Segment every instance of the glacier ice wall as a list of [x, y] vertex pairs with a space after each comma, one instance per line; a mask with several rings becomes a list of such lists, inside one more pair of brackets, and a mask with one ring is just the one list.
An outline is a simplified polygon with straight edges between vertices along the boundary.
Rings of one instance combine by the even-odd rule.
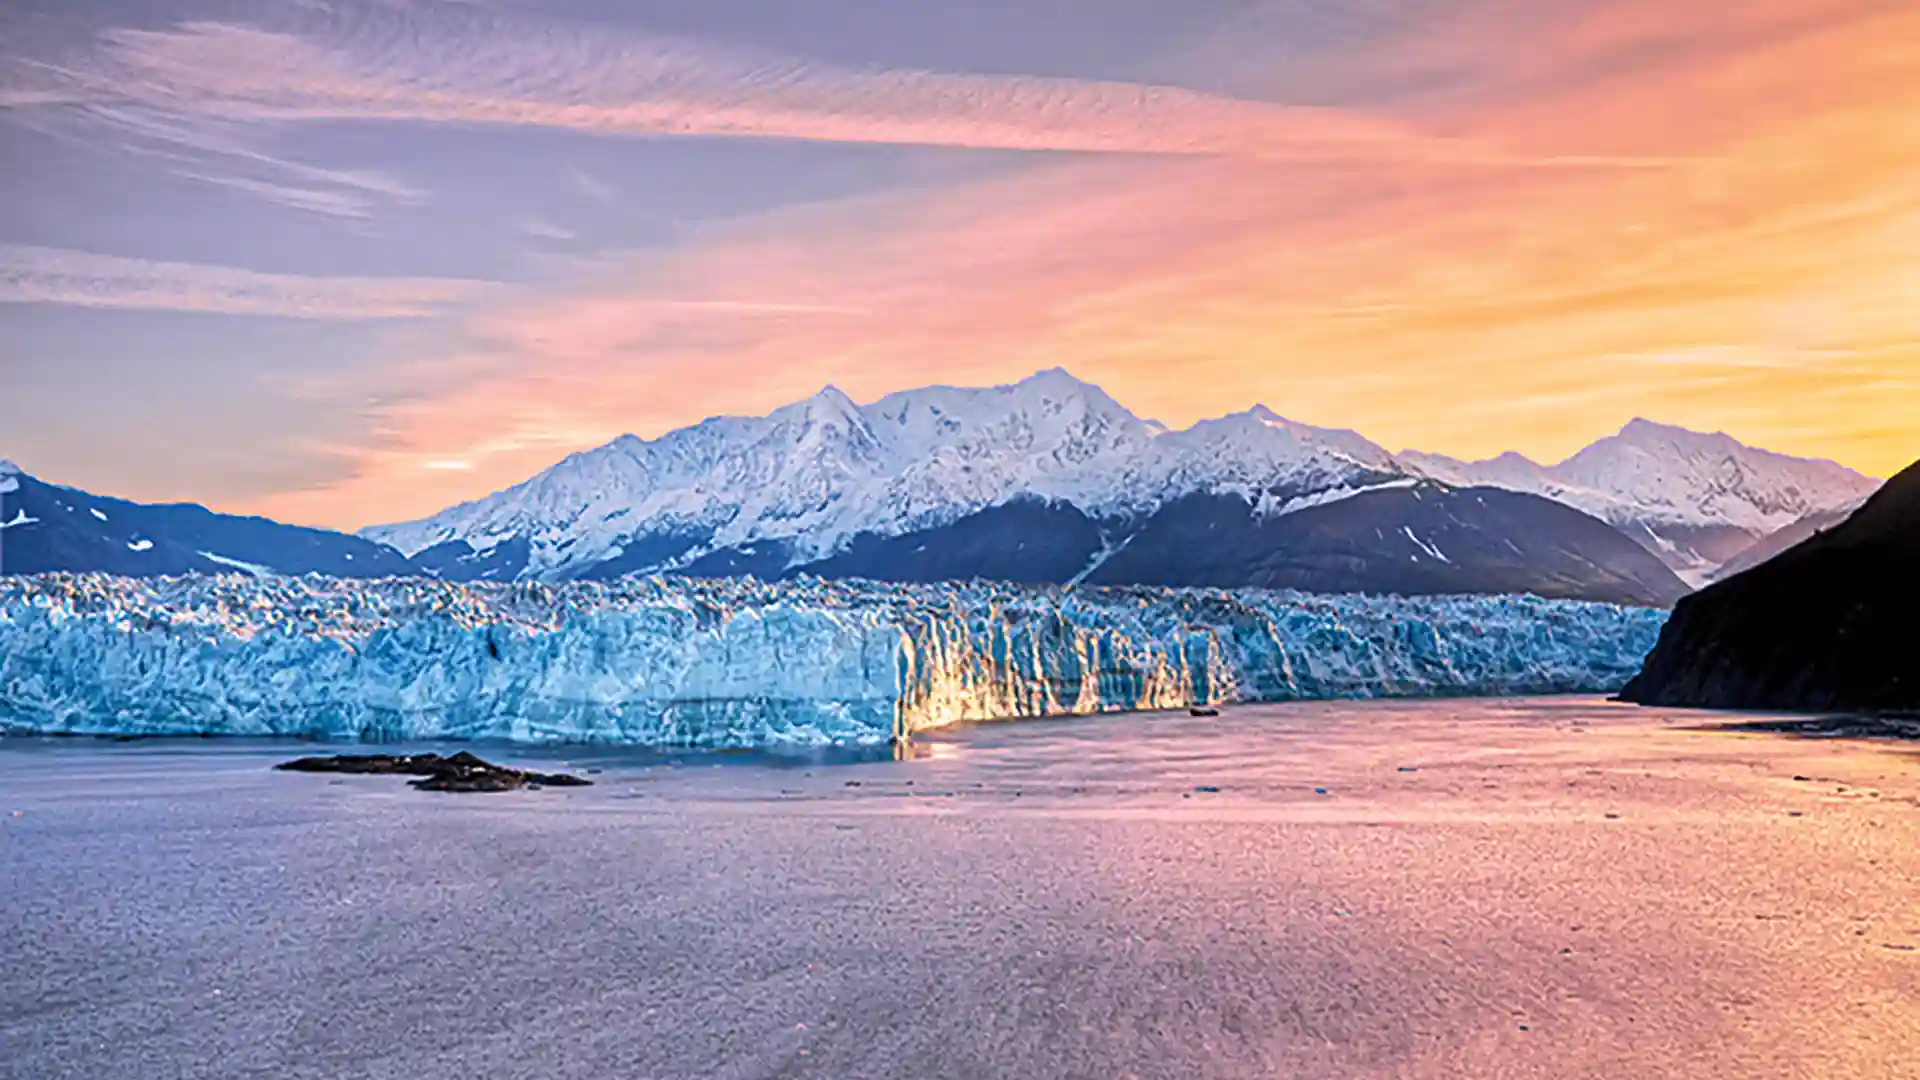
[[1237, 702], [1387, 696], [1481, 695], [1612, 690], [1624, 683], [1654, 643], [1665, 612], [1526, 597], [1403, 598], [1202, 590], [633, 578], [607, 583], [461, 585], [416, 578], [369, 582], [228, 575], [144, 580], [56, 574], [0, 580], [0, 730], [74, 733], [291, 735], [380, 740], [447, 738], [721, 747], [874, 742], [959, 721]]

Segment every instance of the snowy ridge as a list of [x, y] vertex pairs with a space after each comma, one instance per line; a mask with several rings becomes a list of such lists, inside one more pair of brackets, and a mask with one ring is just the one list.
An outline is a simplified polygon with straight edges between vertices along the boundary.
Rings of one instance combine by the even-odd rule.
[[1149, 513], [1169, 499], [1194, 492], [1241, 494], [1281, 512], [1287, 500], [1364, 487], [1405, 474], [1389, 453], [1356, 435], [1286, 421], [1262, 407], [1173, 432], [1135, 416], [1100, 389], [1055, 368], [1011, 385], [982, 388], [933, 387], [897, 393], [860, 407], [834, 387], [761, 418], [718, 417], [650, 441], [628, 436], [569, 458], [520, 485], [417, 522], [369, 527], [361, 535], [411, 554], [458, 539], [482, 551], [518, 535], [530, 540], [529, 575], [551, 579], [619, 555], [636, 535], [683, 535], [694, 553], [776, 539], [790, 543], [797, 563], [830, 556], [861, 532], [892, 535], [928, 528], [1022, 497], [1067, 503], [1101, 518]]
[[1660, 611], [1519, 597], [1406, 599], [1246, 591], [930, 586], [630, 578], [613, 583], [458, 585], [417, 578], [356, 582], [319, 578], [188, 577], [138, 580], [99, 575], [54, 574], [0, 580], [0, 729], [37, 732], [282, 735], [372, 739], [467, 738], [729, 747], [806, 743], [870, 743], [959, 721], [1305, 698], [1607, 691], [1623, 684], [1656, 640]]
[[1639, 420], [1556, 465], [1543, 466], [1515, 453], [1476, 463], [1412, 451], [1396, 455], [1352, 431], [1320, 428], [1285, 419], [1262, 406], [1174, 431], [1132, 414], [1101, 389], [1054, 368], [1010, 385], [982, 388], [931, 387], [895, 393], [862, 407], [833, 387], [762, 417], [717, 417], [648, 441], [629, 436], [577, 454], [519, 485], [416, 522], [369, 527], [361, 535], [411, 555], [457, 540], [484, 554], [511, 539], [527, 546], [523, 577], [563, 581], [616, 558], [626, 570], [667, 570], [691, 564], [711, 553], [777, 541], [784, 562], [761, 571], [801, 566], [836, 555], [862, 533], [888, 537], [935, 528], [1023, 497], [1071, 506], [1106, 525], [1140, 520], [1192, 494], [1238, 496], [1268, 518], [1426, 477], [1457, 486], [1493, 486], [1551, 498], [1611, 523], [1694, 583], [1754, 540], [1805, 516], [1857, 501], [1876, 483], [1832, 462], [1797, 459], [1744, 446], [1724, 434], [1707, 435]]
[[1491, 486], [1549, 497], [1609, 522], [1659, 556], [1690, 585], [1704, 584], [1718, 567], [1756, 541], [1810, 515], [1829, 514], [1860, 501], [1879, 487], [1878, 482], [1831, 461], [1796, 458], [1746, 446], [1721, 432], [1712, 435], [1635, 418], [1618, 433], [1598, 441], [1556, 465], [1544, 466], [1514, 452], [1474, 463], [1407, 450], [1399, 456], [1408, 466], [1443, 482], [1461, 486]]
[[1878, 482], [1831, 461], [1802, 459], [1746, 446], [1723, 433], [1705, 434], [1636, 418], [1615, 435], [1603, 438], [1556, 465], [1542, 466], [1514, 452], [1476, 463], [1407, 450], [1400, 458], [1431, 477], [1453, 484], [1494, 486], [1548, 496], [1618, 525], [1727, 526], [1759, 536], [1783, 527], [1810, 513], [1833, 510], [1860, 501], [1879, 487]]

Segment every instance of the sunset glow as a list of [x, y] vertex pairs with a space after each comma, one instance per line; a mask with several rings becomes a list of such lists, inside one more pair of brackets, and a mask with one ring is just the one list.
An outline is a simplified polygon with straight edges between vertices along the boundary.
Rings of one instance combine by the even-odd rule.
[[[10, 55], [0, 98], [10, 149], [0, 279], [9, 369], [23, 384], [0, 408], [1, 451], [87, 487], [337, 526], [410, 518], [500, 488], [623, 432], [649, 437], [717, 413], [760, 413], [834, 383], [862, 402], [911, 385], [1001, 383], [1056, 364], [1102, 386], [1137, 413], [1176, 426], [1262, 402], [1289, 418], [1358, 430], [1382, 444], [1477, 457], [1512, 450], [1552, 461], [1642, 415], [1888, 476], [1920, 452], [1920, 8], [1882, 0], [1771, 0], [1706, 6], [1641, 0], [1458, 2], [1412, 19], [1269, 4], [1102, 79], [923, 71], [908, 48], [897, 70], [650, 37], [649, 28], [573, 22], [543, 37], [429, 5], [411, 12], [406, 46], [383, 8], [323, 19], [199, 14], [169, 27], [101, 25], [50, 56]], [[83, 318], [124, 351], [155, 312], [223, 324], [281, 320], [335, 351], [248, 374], [181, 429], [131, 452], [77, 452], [94, 405], [31, 374], [103, 363], [62, 329]], [[28, 144], [90, 145], [95, 168], [168, 168], [211, 234], [229, 202], [352, 236], [336, 250], [200, 239], [168, 252], [113, 248], [110, 233], [38, 220]], [[714, 139], [811, 143], [888, 174], [886, 182], [753, 199], [747, 210], [680, 216], [619, 153], [721, 152]], [[471, 210], [414, 171], [419, 155], [369, 158], [413, 131], [493, 162], [523, 137], [551, 152], [540, 206]], [[196, 330], [164, 377], [211, 386], [250, 366], [254, 338]], [[525, 248], [506, 260], [460, 266], [439, 235], [486, 228]], [[600, 245], [623, 212], [676, 218], [658, 237]], [[337, 162], [299, 149], [309, 134], [343, 146]], [[286, 430], [254, 431], [258, 410], [300, 418]], [[407, 73], [430, 58], [442, 76], [423, 85]], [[256, 439], [257, 456], [205, 448]]]

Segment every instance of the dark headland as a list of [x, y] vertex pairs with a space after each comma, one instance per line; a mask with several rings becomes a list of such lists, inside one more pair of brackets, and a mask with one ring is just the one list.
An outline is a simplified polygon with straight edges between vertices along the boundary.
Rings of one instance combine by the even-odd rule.
[[1620, 693], [1623, 700], [1652, 705], [1809, 712], [1920, 713], [1920, 502], [1920, 462], [1896, 475], [1844, 522], [1751, 569], [1681, 599], [1640, 672]]

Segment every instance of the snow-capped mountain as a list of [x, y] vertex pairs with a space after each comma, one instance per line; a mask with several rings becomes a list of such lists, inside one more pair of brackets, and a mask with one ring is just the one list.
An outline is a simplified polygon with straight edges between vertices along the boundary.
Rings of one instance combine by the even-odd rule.
[[[1669, 598], [1678, 584], [1614, 549], [1610, 541], [1520, 503], [1502, 503], [1498, 514], [1467, 500], [1448, 502], [1476, 549], [1529, 563], [1524, 569], [1483, 560], [1484, 574], [1474, 575], [1398, 537], [1432, 512], [1410, 488], [1431, 480], [1453, 488], [1494, 487], [1553, 500], [1609, 522], [1669, 566], [1698, 575], [1787, 520], [1857, 497], [1873, 483], [1839, 466], [1751, 450], [1728, 438], [1638, 421], [1556, 466], [1542, 466], [1516, 454], [1474, 463], [1412, 452], [1396, 455], [1356, 433], [1291, 422], [1262, 406], [1174, 431], [1134, 415], [1099, 388], [1054, 368], [1010, 385], [980, 388], [932, 387], [895, 393], [862, 407], [833, 387], [762, 417], [720, 417], [646, 441], [629, 435], [571, 457], [520, 485], [416, 522], [368, 528], [362, 535], [406, 552], [426, 571], [455, 579], [610, 577], [639, 570], [776, 577], [798, 571], [917, 580], [977, 576], [1039, 581], [1100, 580], [1143, 559], [1140, 550], [1113, 561], [1158, 514], [1199, 515], [1222, 543], [1278, 543], [1308, 526], [1276, 531], [1263, 523], [1368, 493], [1402, 491], [1366, 500], [1367, 511], [1322, 518], [1358, 532], [1332, 541], [1341, 566], [1369, 557], [1392, 573], [1354, 572], [1352, 587], [1488, 590], [1516, 581], [1552, 595]], [[1270, 583], [1340, 577], [1320, 570], [1275, 570], [1267, 552], [1236, 552], [1198, 559], [1220, 567], [1266, 566]], [[1538, 528], [1565, 541], [1548, 555], [1501, 531]], [[1593, 577], [1571, 585], [1563, 567], [1591, 561]], [[1153, 536], [1187, 535], [1182, 521], [1161, 521]], [[1168, 580], [1178, 567], [1138, 567], [1153, 580]], [[1436, 573], [1411, 574], [1423, 558]]]
[[1777, 526], [1855, 500], [1874, 485], [1848, 469], [1749, 449], [1730, 439], [1637, 421], [1558, 465], [1542, 466], [1514, 454], [1475, 464], [1416, 452], [1394, 455], [1358, 434], [1290, 421], [1262, 407], [1173, 430], [1134, 415], [1099, 388], [1055, 368], [1010, 385], [980, 388], [933, 387], [895, 393], [863, 407], [833, 387], [762, 417], [718, 417], [647, 441], [629, 435], [570, 457], [520, 485], [417, 522], [369, 528], [356, 537], [215, 514], [197, 506], [143, 506], [42, 483], [7, 465], [0, 472], [0, 573], [96, 569], [139, 576], [221, 570], [361, 576], [425, 574], [458, 581], [609, 579], [635, 572], [928, 581], [978, 579], [1038, 583], [1190, 585], [1413, 594], [1511, 592], [1636, 604], [1668, 604], [1688, 590], [1674, 568], [1697, 577]]
[[336, 577], [379, 577], [416, 572], [410, 562], [397, 551], [354, 535], [281, 524], [260, 518], [222, 515], [193, 504], [153, 505], [136, 503], [43, 482], [5, 461], [0, 461], [0, 575], [25, 575], [56, 571], [104, 571], [130, 577], [241, 572], [257, 576], [317, 572]]
[[1810, 515], [1830, 513], [1859, 502], [1879, 487], [1878, 482], [1831, 461], [1796, 458], [1747, 446], [1720, 432], [1711, 435], [1636, 418], [1614, 435], [1603, 438], [1556, 465], [1543, 466], [1513, 452], [1475, 463], [1407, 450], [1399, 456], [1403, 464], [1451, 484], [1491, 486], [1543, 495], [1606, 520], [1651, 550], [1692, 585], [1700, 584], [1713, 570], [1761, 538]]
[[890, 536], [931, 528], [1019, 499], [1068, 504], [1097, 519], [1122, 519], [1150, 513], [1170, 498], [1197, 492], [1240, 495], [1273, 510], [1392, 480], [1405, 473], [1387, 452], [1357, 435], [1288, 422], [1261, 408], [1171, 433], [1134, 415], [1099, 388], [1054, 368], [1014, 384], [987, 388], [933, 387], [891, 394], [863, 408], [832, 387], [762, 418], [720, 417], [647, 441], [628, 436], [580, 454], [513, 488], [420, 521], [365, 529], [362, 535], [415, 555], [464, 544], [466, 559], [516, 539], [526, 541], [526, 571], [542, 577], [571, 577], [615, 559], [626, 569], [677, 567], [708, 553], [781, 540], [790, 564], [829, 558], [862, 534]]

